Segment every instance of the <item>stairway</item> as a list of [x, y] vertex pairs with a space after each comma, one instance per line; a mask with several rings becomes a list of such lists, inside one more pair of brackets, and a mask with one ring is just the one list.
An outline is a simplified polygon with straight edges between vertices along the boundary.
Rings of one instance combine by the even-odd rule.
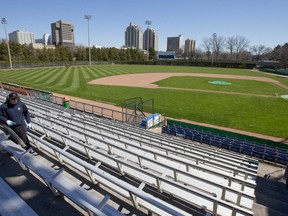
[[288, 216], [288, 188], [287, 190], [283, 179], [284, 169], [283, 167], [277, 167], [267, 164], [260, 163], [260, 166], [258, 170], [258, 176], [256, 180], [257, 184], [255, 191], [255, 199], [253, 207], [254, 216]]

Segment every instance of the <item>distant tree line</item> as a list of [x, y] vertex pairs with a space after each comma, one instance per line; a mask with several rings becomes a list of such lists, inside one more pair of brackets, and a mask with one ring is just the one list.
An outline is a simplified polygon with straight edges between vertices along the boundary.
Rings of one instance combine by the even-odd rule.
[[217, 35], [216, 33], [212, 33], [211, 37], [207, 37], [203, 39], [203, 43], [201, 45], [201, 49], [196, 50], [195, 55], [195, 59], [200, 57], [212, 60], [229, 60], [240, 61], [238, 60], [245, 61], [247, 60], [252, 61], [259, 61], [264, 59], [268, 60], [273, 49], [266, 47], [263, 45], [259, 45], [249, 46], [249, 40], [244, 37], [239, 35], [225, 38], [225, 37]]
[[[252, 61], [256, 62], [266, 60], [276, 61], [280, 63], [281, 67], [287, 67], [288, 61], [288, 43], [276, 46], [274, 49], [266, 47], [263, 45], [257, 45], [249, 46], [249, 42], [245, 37], [239, 36], [235, 36], [226, 38], [215, 33], [210, 37], [204, 38], [200, 49], [196, 49], [195, 52], [188, 54], [184, 53], [179, 50], [180, 58], [192, 61], [208, 61], [212, 63], [217, 61], [236, 62], [247, 62]], [[81, 46], [68, 47], [66, 46], [57, 46], [56, 49], [35, 49], [30, 45], [22, 45], [11, 41], [9, 42], [12, 59], [13, 62], [19, 62], [23, 63], [30, 62], [68, 62], [77, 61], [81, 62], [89, 60], [89, 51], [87, 47]], [[136, 49], [99, 48], [97, 48], [94, 45], [91, 49], [91, 60], [97, 62], [97, 61], [102, 62], [134, 62], [138, 61], [141, 62], [149, 60], [156, 60], [157, 52], [153, 49], [149, 49], [149, 58], [143, 51]], [[0, 44], [0, 63], [5, 63], [9, 62], [6, 40], [2, 40]]]
[[[56, 62], [89, 61], [89, 51], [87, 47], [79, 46], [72, 47], [62, 46], [58, 46], [54, 49], [35, 49], [30, 45], [22, 45], [18, 43], [13, 42], [9, 42], [10, 51], [13, 62]], [[91, 57], [92, 61], [144, 61], [144, 54], [142, 51], [135, 49], [128, 49], [106, 48], [96, 48], [94, 45], [91, 49]], [[0, 62], [8, 62], [8, 51], [6, 42], [2, 41], [0, 44]]]

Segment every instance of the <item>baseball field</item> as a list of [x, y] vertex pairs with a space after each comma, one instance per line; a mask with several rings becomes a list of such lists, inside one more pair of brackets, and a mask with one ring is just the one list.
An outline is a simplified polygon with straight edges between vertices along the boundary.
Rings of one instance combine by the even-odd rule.
[[151, 66], [119, 65], [101, 65], [99, 66], [82, 66], [41, 68], [8, 70], [0, 70], [0, 81], [18, 84], [24, 86], [92, 100], [97, 100], [111, 102], [121, 106], [124, 99], [136, 97], [141, 97], [146, 100], [154, 98], [156, 112], [172, 118], [183, 119], [237, 129], [287, 139], [288, 135], [288, 100], [281, 97], [283, 95], [288, 95], [288, 78], [264, 73], [254, 70], [172, 66]]

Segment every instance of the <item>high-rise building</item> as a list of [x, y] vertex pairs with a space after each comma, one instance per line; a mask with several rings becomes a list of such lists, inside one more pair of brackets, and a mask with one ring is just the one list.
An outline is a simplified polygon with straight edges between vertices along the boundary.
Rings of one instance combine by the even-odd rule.
[[177, 36], [179, 37], [168, 37], [167, 40], [167, 51], [175, 51], [177, 53], [182, 50], [182, 35]]
[[137, 25], [131, 22], [129, 26], [126, 28], [125, 35], [125, 46], [129, 48], [135, 48], [142, 49], [143, 45], [143, 34], [141, 28]]
[[42, 38], [38, 39], [35, 39], [35, 43], [40, 43], [44, 45], [51, 45], [52, 43], [51, 35], [49, 34], [44, 34]]
[[152, 48], [156, 51], [158, 51], [158, 35], [156, 31], [154, 30], [156, 29], [151, 28], [147, 28], [144, 33], [143, 36], [143, 49], [149, 51], [150, 48]]
[[52, 45], [52, 39], [51, 34], [44, 34], [43, 36], [44, 44], [47, 45]]
[[195, 49], [196, 41], [194, 40], [190, 40], [189, 38], [185, 40], [185, 46], [184, 50], [185, 56], [191, 56], [194, 52], [195, 54]]
[[74, 27], [69, 21], [61, 20], [57, 21], [59, 22], [53, 23], [51, 25], [51, 30], [52, 40], [52, 44], [57, 46], [58, 45], [74, 46]]
[[15, 31], [11, 33], [9, 33], [9, 39], [12, 41], [23, 45], [24, 44], [33, 44], [35, 41], [34, 37], [34, 33], [28, 32], [30, 31], [22, 30], [18, 30], [16, 31]]

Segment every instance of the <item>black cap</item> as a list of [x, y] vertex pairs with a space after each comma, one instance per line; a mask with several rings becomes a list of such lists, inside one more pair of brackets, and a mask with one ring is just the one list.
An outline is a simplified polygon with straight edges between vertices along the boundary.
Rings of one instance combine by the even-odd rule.
[[9, 95], [9, 100], [12, 99], [19, 99], [19, 97], [17, 93], [15, 92], [11, 93]]

